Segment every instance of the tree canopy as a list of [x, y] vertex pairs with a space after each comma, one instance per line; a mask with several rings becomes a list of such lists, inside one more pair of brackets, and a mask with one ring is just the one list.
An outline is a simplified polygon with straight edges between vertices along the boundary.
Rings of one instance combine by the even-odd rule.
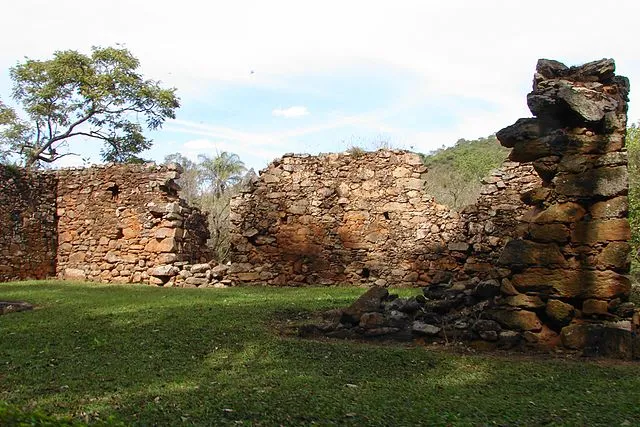
[[22, 120], [15, 111], [0, 101], [0, 157], [19, 156], [26, 166], [35, 166], [42, 163], [51, 163], [68, 154], [60, 152], [61, 145], [68, 143], [71, 138], [81, 136], [102, 141], [101, 155], [104, 161], [125, 162], [140, 160], [137, 155], [151, 146], [152, 141], [143, 135], [143, 124], [150, 130], [160, 128], [166, 119], [175, 117], [175, 110], [180, 106], [175, 88], [166, 89], [161, 87], [158, 81], [144, 79], [138, 71], [140, 63], [127, 49], [110, 47], [105, 48], [93, 47], [90, 56], [71, 50], [54, 52], [53, 59], [43, 61], [27, 59], [9, 70], [13, 84], [12, 98], [23, 108], [27, 118]]

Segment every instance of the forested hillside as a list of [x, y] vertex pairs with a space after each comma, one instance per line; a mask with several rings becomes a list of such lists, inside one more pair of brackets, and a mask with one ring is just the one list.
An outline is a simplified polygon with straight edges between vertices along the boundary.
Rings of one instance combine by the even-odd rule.
[[428, 193], [434, 196], [439, 203], [445, 204], [453, 208], [458, 209], [472, 203], [477, 199], [481, 185], [481, 180], [491, 170], [500, 166], [507, 157], [510, 150], [501, 146], [494, 135], [473, 140], [459, 139], [454, 146], [440, 149], [434, 152], [422, 155], [424, 162], [428, 169], [426, 189]]

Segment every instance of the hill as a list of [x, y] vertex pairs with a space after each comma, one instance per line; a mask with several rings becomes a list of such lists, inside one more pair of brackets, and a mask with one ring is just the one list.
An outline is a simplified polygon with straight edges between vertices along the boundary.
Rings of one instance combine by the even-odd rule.
[[428, 168], [426, 189], [428, 193], [434, 196], [439, 203], [445, 204], [456, 210], [475, 202], [478, 196], [481, 185], [481, 179], [487, 175], [492, 169], [498, 168], [507, 157], [511, 150], [501, 146], [494, 135], [473, 140], [459, 139], [454, 146], [446, 148], [444, 147], [428, 154], [422, 154], [423, 161]]

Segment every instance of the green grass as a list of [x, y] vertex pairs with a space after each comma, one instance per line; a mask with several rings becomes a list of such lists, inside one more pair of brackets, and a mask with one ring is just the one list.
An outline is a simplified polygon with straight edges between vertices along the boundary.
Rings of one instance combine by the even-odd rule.
[[306, 311], [346, 306], [363, 290], [352, 288], [287, 288], [169, 289], [141, 286], [118, 286], [57, 282], [0, 283], [0, 299], [26, 300], [37, 305], [37, 310], [0, 316], [0, 402], [0, 424], [49, 425], [50, 418], [84, 422], [147, 425], [302, 425], [307, 424], [386, 425], [640, 425], [640, 364], [614, 362], [527, 358], [489, 355], [459, 355], [412, 346], [370, 344], [339, 341], [310, 341], [281, 336], [274, 329], [274, 320]]

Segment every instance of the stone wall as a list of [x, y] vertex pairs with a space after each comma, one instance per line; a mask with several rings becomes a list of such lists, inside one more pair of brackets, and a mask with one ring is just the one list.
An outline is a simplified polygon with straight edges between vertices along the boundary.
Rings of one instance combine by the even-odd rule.
[[512, 270], [508, 278], [516, 291], [541, 298], [542, 303], [539, 307], [517, 311], [512, 317], [525, 316], [558, 331], [562, 328], [562, 337], [566, 346], [574, 346], [577, 333], [593, 326], [601, 327], [600, 321], [615, 319], [630, 290], [629, 272], [630, 266], [630, 227], [627, 219], [628, 205], [627, 153], [624, 147], [626, 131], [629, 82], [625, 77], [616, 76], [613, 59], [605, 59], [576, 67], [568, 67], [556, 61], [542, 60], [538, 62], [532, 91], [526, 99], [535, 118], [521, 119], [497, 134], [503, 146], [512, 147], [511, 160], [531, 162], [544, 182], [526, 194], [526, 200], [531, 207], [524, 220], [527, 231], [523, 237], [509, 242], [498, 261]]
[[176, 263], [205, 261], [211, 256], [205, 245], [208, 235], [205, 217], [196, 209], [190, 207], [177, 196], [178, 187], [174, 182], [180, 171], [175, 167], [149, 165], [112, 165], [83, 169], [55, 171], [58, 180], [57, 205], [59, 243], [57, 259], [59, 277], [111, 282], [149, 282], [159, 284], [174, 270]]
[[55, 275], [56, 248], [55, 179], [49, 176], [0, 165], [0, 281], [24, 279], [41, 279]]
[[322, 284], [326, 285], [369, 284], [403, 286], [425, 286], [432, 283], [460, 282], [474, 278], [498, 277], [501, 273], [494, 267], [498, 252], [508, 240], [519, 235], [518, 218], [526, 207], [520, 200], [520, 192], [540, 182], [529, 165], [507, 162], [487, 178], [478, 202], [459, 213], [439, 204], [424, 191], [427, 170], [417, 154], [404, 151], [379, 150], [375, 152], [353, 154], [344, 153], [315, 156], [301, 155], [286, 155], [263, 170], [254, 185], [232, 201], [232, 264], [227, 277], [239, 283], [267, 283], [277, 285]]
[[207, 261], [212, 257], [206, 243], [209, 236], [206, 218], [200, 211], [187, 205], [177, 194], [178, 188], [174, 181], [181, 174], [178, 166], [147, 165], [109, 165], [80, 169], [30, 172], [0, 166], [0, 213], [0, 220], [3, 230], [0, 242], [0, 280], [7, 280], [32, 277], [39, 278], [57, 276], [61, 278], [124, 283], [135, 282], [163, 284], [169, 281], [184, 265]]
[[[541, 177], [536, 180], [525, 174], [511, 182], [511, 188], [523, 203], [501, 206], [506, 195], [498, 191], [504, 184], [496, 180], [504, 171], [485, 180], [485, 199], [464, 211], [476, 218], [462, 216], [468, 227], [470, 242], [475, 241], [464, 270], [474, 277], [464, 282], [432, 283], [417, 297], [399, 298], [380, 287], [373, 287], [348, 308], [324, 313], [322, 318], [301, 328], [303, 334], [322, 334], [338, 337], [383, 337], [397, 339], [420, 338], [431, 341], [466, 340], [482, 347], [557, 349], [561, 347], [584, 354], [640, 359], [640, 309], [629, 301], [630, 229], [627, 218], [628, 204], [627, 156], [624, 146], [629, 82], [625, 77], [614, 76], [614, 61], [605, 59], [576, 67], [568, 67], [556, 61], [539, 60], [532, 91], [526, 98], [534, 118], [522, 119], [497, 133], [497, 137], [504, 146], [513, 148], [509, 159], [521, 163]], [[484, 236], [485, 232], [501, 227], [509, 231], [503, 244], [498, 236]], [[468, 269], [472, 257], [479, 260], [476, 271]], [[490, 271], [484, 279], [476, 273]], [[504, 166], [517, 168], [512, 162]]]

